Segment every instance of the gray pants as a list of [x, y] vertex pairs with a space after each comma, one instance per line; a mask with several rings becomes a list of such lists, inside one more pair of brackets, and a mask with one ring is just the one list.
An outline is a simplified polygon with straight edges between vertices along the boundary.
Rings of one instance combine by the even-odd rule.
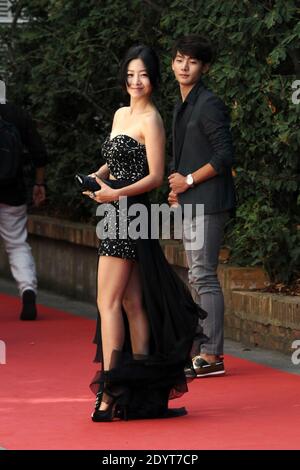
[[21, 297], [25, 290], [30, 289], [36, 292], [37, 290], [37, 281], [35, 263], [32, 255], [30, 246], [27, 242], [27, 210], [26, 205], [12, 206], [0, 203], [0, 236], [3, 240], [6, 252], [7, 252], [10, 266], [12, 274], [18, 285], [19, 290]]
[[217, 275], [218, 259], [224, 231], [224, 227], [229, 217], [228, 211], [219, 213], [204, 215], [204, 243], [202, 249], [190, 249], [189, 242], [191, 228], [193, 232], [203, 229], [199, 224], [203, 224], [203, 218], [195, 216], [192, 220], [192, 226], [184, 226], [184, 232], [183, 241], [186, 252], [189, 269], [188, 273], [190, 286], [194, 292], [195, 299], [207, 313], [207, 318], [201, 322], [205, 333], [209, 339], [207, 343], [200, 345], [195, 341], [192, 352], [192, 357], [201, 353], [219, 355], [223, 355], [224, 331], [224, 300], [223, 295]]

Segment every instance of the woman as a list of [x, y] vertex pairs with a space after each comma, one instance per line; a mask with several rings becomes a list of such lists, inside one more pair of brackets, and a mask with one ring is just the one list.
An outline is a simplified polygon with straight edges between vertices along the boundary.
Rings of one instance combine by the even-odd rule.
[[[97, 302], [100, 315], [96, 335], [98, 347], [97, 359], [102, 363], [102, 371], [98, 373], [92, 384], [92, 388], [97, 394], [95, 410], [92, 416], [93, 421], [110, 421], [115, 417], [122, 419], [151, 418], [169, 416], [168, 400], [182, 394], [186, 389], [184, 367], [188, 358], [199, 317], [199, 309], [193, 301], [187, 288], [177, 277], [165, 259], [157, 240], [121, 238], [119, 223], [119, 199], [126, 195], [128, 206], [138, 201], [148, 207], [147, 193], [161, 185], [163, 180], [165, 135], [162, 119], [151, 99], [152, 93], [159, 80], [159, 62], [153, 50], [143, 45], [130, 48], [121, 66], [122, 83], [130, 97], [130, 106], [120, 108], [115, 114], [110, 136], [105, 140], [102, 149], [106, 163], [94, 175], [101, 187], [97, 192], [84, 192], [98, 203], [111, 203], [116, 212], [115, 220], [117, 236], [102, 241], [99, 249], [98, 284]], [[127, 227], [132, 219], [127, 217]], [[109, 178], [108, 185], [103, 179]]]

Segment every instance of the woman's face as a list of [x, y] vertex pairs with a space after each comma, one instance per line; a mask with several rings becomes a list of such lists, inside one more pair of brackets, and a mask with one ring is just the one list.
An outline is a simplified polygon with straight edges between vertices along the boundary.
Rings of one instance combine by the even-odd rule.
[[146, 69], [145, 65], [141, 59], [134, 59], [129, 62], [127, 70], [127, 91], [132, 98], [137, 98], [146, 96], [150, 96], [152, 92], [152, 87], [149, 76]]

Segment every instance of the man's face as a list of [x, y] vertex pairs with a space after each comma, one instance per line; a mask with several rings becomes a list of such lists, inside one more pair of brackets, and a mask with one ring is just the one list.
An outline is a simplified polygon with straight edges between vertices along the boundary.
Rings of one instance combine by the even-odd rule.
[[185, 86], [193, 86], [200, 78], [202, 74], [206, 73], [209, 68], [209, 64], [203, 64], [202, 61], [187, 55], [184, 55], [178, 52], [175, 58], [172, 62], [172, 69], [174, 73], [176, 79], [180, 85]]

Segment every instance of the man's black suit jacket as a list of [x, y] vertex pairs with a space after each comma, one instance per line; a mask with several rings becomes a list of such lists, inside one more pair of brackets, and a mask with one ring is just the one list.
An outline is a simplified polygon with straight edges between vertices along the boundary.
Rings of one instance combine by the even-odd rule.
[[48, 160], [46, 149], [34, 122], [26, 111], [19, 107], [11, 103], [0, 104], [0, 116], [6, 121], [13, 124], [18, 130], [20, 134], [22, 142], [25, 148], [29, 153], [27, 159], [25, 152], [23, 155], [22, 166], [20, 167], [18, 176], [15, 181], [8, 187], [0, 187], [0, 203], [2, 203], [14, 206], [18, 206], [26, 203], [26, 188], [23, 173], [23, 168], [29, 160], [35, 168], [43, 167], [47, 164]]
[[187, 175], [194, 172], [209, 162], [217, 172], [216, 176], [194, 186], [183, 193], [179, 194], [179, 204], [204, 204], [204, 213], [209, 214], [235, 209], [235, 194], [232, 174], [233, 152], [229, 113], [224, 103], [210, 91], [206, 89], [200, 80], [193, 88], [185, 100], [184, 105], [186, 109], [182, 110], [182, 102], [175, 106], [173, 118], [173, 156], [171, 164], [172, 171], [177, 171], [183, 175]]

